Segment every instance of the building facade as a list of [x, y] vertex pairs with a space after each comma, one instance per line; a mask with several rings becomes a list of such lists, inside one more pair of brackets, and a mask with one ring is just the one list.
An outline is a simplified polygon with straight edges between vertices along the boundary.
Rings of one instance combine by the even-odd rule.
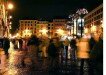
[[48, 34], [48, 23], [50, 22], [46, 21], [38, 21], [36, 25], [36, 35], [39, 37], [47, 36], [48, 38], [47, 32]]
[[[19, 32], [18, 32], [21, 38], [22, 37], [25, 38], [23, 37], [27, 38], [31, 36], [32, 35], [37, 35], [37, 37], [42, 37], [40, 36], [44, 35], [45, 30], [47, 30], [48, 26], [48, 22], [46, 21], [30, 20], [20, 20], [19, 23], [20, 27], [19, 25]], [[43, 32], [43, 30], [44, 30], [44, 31]]]
[[37, 20], [20, 20], [19, 23], [20, 27], [19, 25], [19, 32], [18, 32], [21, 38], [22, 37], [29, 37], [33, 34], [36, 34], [36, 26]]
[[100, 5], [96, 8], [90, 12], [86, 15], [84, 16], [85, 28], [88, 28], [88, 32], [91, 33], [95, 31], [96, 30], [97, 32], [99, 28], [97, 27], [102, 27], [103, 17], [103, 4]]
[[61, 34], [61, 33], [64, 34], [65, 34], [66, 26], [65, 25], [67, 21], [65, 20], [67, 19], [53, 19], [53, 22], [44, 21], [32, 20], [20, 20], [19, 23], [20, 27], [19, 25], [19, 32], [18, 32], [21, 38], [22, 37], [30, 37], [32, 34], [37, 36], [38, 37], [45, 37], [43, 36], [51, 38]]
[[65, 32], [63, 32], [67, 29], [66, 28], [67, 19], [53, 19], [54, 30], [54, 34], [52, 35], [57, 36], [61, 36], [65, 34]]
[[7, 33], [7, 28], [8, 28], [6, 23], [7, 19], [6, 12], [6, 8], [5, 4], [7, 4], [2, 0], [0, 0], [0, 37], [8, 36], [7, 35], [6, 31]]

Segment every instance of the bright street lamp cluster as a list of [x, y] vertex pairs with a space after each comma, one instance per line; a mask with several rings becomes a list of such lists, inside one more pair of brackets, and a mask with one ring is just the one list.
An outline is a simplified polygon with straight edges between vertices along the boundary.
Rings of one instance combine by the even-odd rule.
[[80, 28], [81, 32], [81, 36], [82, 38], [83, 31], [84, 25], [83, 27], [82, 20], [82, 16], [88, 13], [88, 11], [84, 8], [82, 9], [78, 9], [76, 13], [80, 15], [79, 16], [81, 19], [81, 28], [80, 26], [81, 30]]
[[73, 38], [75, 34], [76, 36], [79, 35], [79, 27], [80, 29], [80, 36], [82, 37], [84, 25], [84, 18], [83, 20], [82, 15], [87, 14], [89, 12], [84, 8], [82, 9], [78, 9], [76, 13], [71, 15], [69, 15], [70, 20], [71, 22], [70, 23], [71, 29], [71, 33], [73, 36]]

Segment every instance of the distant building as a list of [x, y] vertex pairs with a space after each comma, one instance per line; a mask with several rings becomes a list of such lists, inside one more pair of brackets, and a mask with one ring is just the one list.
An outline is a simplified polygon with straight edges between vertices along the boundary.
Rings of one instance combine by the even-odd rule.
[[57, 29], [58, 31], [60, 29], [64, 31], [66, 28], [65, 29], [66, 19], [53, 19], [53, 22], [44, 21], [32, 20], [20, 20], [19, 23], [20, 27], [19, 25], [19, 32], [17, 33], [19, 33], [21, 37], [30, 37], [33, 33], [33, 35], [37, 35], [37, 37], [41, 37], [45, 36], [51, 38], [59, 34], [60, 34], [62, 33], [57, 33]]
[[66, 25], [67, 19], [53, 19], [54, 31], [54, 36], [58, 36], [59, 35], [57, 31], [59, 30], [57, 29], [60, 29], [64, 31], [66, 28], [65, 23]]
[[29, 37], [33, 34], [36, 34], [36, 26], [37, 20], [20, 20], [19, 23], [20, 24], [19, 29], [19, 33], [21, 37]]
[[[91, 34], [91, 27], [94, 26], [98, 27], [102, 26], [103, 16], [103, 4], [100, 5], [96, 8], [90, 12], [86, 15], [84, 16], [85, 28], [88, 28]], [[97, 27], [96, 29], [98, 29]]]

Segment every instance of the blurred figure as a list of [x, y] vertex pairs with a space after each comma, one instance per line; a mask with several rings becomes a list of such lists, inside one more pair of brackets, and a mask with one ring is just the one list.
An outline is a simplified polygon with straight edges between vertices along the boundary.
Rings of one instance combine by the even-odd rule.
[[72, 39], [70, 43], [72, 54], [71, 52], [72, 57], [71, 55], [72, 59], [72, 61], [75, 61], [76, 59], [76, 50], [77, 48], [76, 43], [76, 39]]
[[27, 44], [28, 48], [28, 55], [32, 60], [32, 61], [34, 64], [36, 68], [38, 65], [38, 46], [39, 42], [37, 37], [33, 35], [32, 35]]
[[47, 38], [43, 38], [42, 41], [41, 45], [40, 43], [40, 48], [42, 52], [43, 64], [42, 69], [46, 70], [48, 66], [48, 58], [47, 60], [48, 56], [47, 49], [48, 49], [49, 43], [49, 39]]
[[10, 46], [10, 42], [8, 38], [4, 38], [3, 44], [3, 48], [5, 52], [5, 54], [7, 57], [8, 59], [8, 50]]
[[23, 42], [22, 49], [26, 51], [28, 50], [28, 45], [27, 47], [28, 40], [24, 38], [22, 40]]
[[77, 44], [77, 58], [81, 61], [80, 70], [80, 75], [83, 75], [83, 71], [84, 63], [85, 61], [89, 61], [89, 42], [87, 41], [90, 41], [86, 38], [80, 38], [78, 43]]
[[50, 63], [49, 68], [50, 66], [52, 70], [55, 66], [56, 68], [57, 63], [58, 64], [57, 60], [58, 62], [57, 58], [58, 60], [58, 54], [59, 56], [58, 51], [59, 51], [58, 40], [57, 38], [54, 38], [50, 40], [50, 43], [48, 49], [48, 54], [50, 61]]
[[49, 41], [47, 38], [43, 39], [42, 40], [41, 46], [43, 47], [41, 47], [42, 51], [42, 56], [43, 58], [47, 58], [48, 54], [47, 56], [47, 49], [49, 45]]
[[[67, 64], [68, 56], [68, 47], [70, 43], [70, 42], [67, 37], [63, 42], [64, 49], [65, 57], [65, 61]], [[64, 56], [64, 55], [63, 54], [63, 56]]]
[[[101, 32], [100, 36], [96, 33], [95, 33], [92, 38], [91, 38], [89, 43], [90, 45], [90, 75], [103, 75], [103, 35]], [[93, 44], [93, 42], [94, 42], [94, 43]]]

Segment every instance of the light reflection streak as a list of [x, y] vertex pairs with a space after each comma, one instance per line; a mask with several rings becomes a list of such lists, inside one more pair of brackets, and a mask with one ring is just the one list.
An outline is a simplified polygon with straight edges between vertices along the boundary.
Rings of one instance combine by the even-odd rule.
[[8, 75], [16, 75], [17, 71], [17, 70], [14, 65], [14, 62], [15, 58], [14, 57], [15, 53], [14, 46], [12, 42], [10, 42], [9, 54], [8, 67]]

